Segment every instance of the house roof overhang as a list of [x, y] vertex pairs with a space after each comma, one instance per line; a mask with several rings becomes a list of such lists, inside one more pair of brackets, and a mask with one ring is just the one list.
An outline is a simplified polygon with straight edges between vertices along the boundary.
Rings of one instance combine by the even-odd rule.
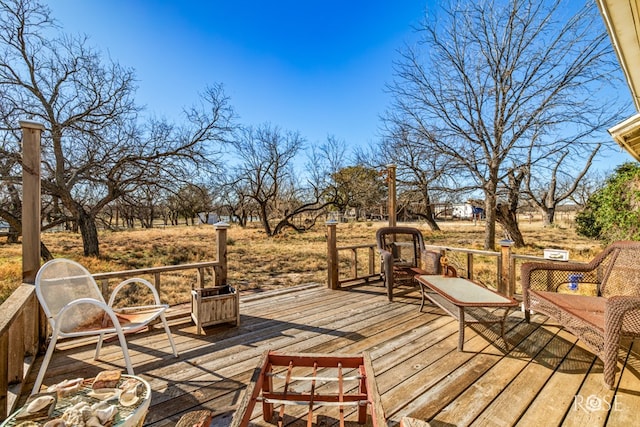
[[616, 142], [633, 156], [636, 160], [640, 161], [640, 114], [635, 114], [635, 115], [609, 129], [609, 132]]
[[[636, 111], [640, 111], [640, 0], [596, 0], [620, 64], [625, 77], [629, 86]], [[640, 114], [637, 114], [608, 130], [614, 139], [637, 160], [640, 161]]]

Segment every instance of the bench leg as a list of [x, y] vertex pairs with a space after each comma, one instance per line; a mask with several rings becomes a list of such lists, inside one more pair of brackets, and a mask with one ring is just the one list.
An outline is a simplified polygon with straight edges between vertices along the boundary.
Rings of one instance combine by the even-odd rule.
[[458, 307], [459, 319], [459, 332], [458, 347], [458, 351], [463, 351], [464, 339], [465, 323], [464, 308], [462, 307]]
[[509, 352], [509, 344], [507, 340], [506, 341], [505, 329], [505, 325], [506, 319], [510, 310], [509, 308], [506, 308], [501, 322], [501, 336], [505, 344], [507, 352], [508, 350]]

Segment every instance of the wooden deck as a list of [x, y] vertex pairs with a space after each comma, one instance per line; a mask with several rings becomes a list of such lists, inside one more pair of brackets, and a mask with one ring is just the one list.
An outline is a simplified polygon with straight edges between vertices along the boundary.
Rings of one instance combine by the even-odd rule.
[[[617, 374], [615, 391], [608, 390], [602, 380], [602, 363], [584, 348], [576, 338], [542, 316], [535, 314], [527, 325], [520, 310], [511, 313], [507, 321], [508, 352], [499, 335], [499, 327], [467, 326], [464, 352], [457, 352], [458, 323], [431, 304], [419, 313], [419, 295], [415, 290], [388, 303], [383, 287], [361, 286], [334, 292], [321, 286], [303, 286], [286, 292], [274, 292], [241, 297], [241, 324], [239, 328], [223, 325], [206, 329], [206, 335], [197, 336], [194, 324], [182, 322], [171, 326], [181, 357], [173, 358], [165, 335], [159, 330], [128, 337], [135, 372], [149, 381], [153, 390], [151, 406], [145, 425], [157, 427], [174, 425], [185, 412], [208, 408], [216, 414], [211, 426], [227, 426], [253, 371], [265, 351], [353, 354], [368, 350], [373, 360], [376, 380], [389, 426], [397, 426], [404, 415], [429, 421], [432, 426], [553, 426], [625, 426], [637, 424], [640, 407], [640, 348], [638, 343], [627, 343], [620, 355], [622, 374]], [[44, 383], [50, 384], [69, 378], [94, 376], [99, 370], [124, 367], [120, 349], [114, 341], [104, 347], [101, 361], [93, 362], [94, 346], [63, 343], [54, 354]], [[260, 405], [256, 405], [255, 425], [266, 425], [259, 415]], [[329, 412], [317, 425], [332, 425]], [[287, 415], [288, 421], [296, 418], [294, 407]], [[40, 364], [36, 365], [30, 379], [32, 384]]]

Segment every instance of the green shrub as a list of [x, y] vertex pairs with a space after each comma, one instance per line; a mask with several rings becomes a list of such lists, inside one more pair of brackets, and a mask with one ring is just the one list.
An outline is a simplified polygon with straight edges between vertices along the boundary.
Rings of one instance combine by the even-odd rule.
[[576, 217], [576, 231], [582, 236], [599, 239], [609, 242], [616, 240], [640, 240], [640, 163], [625, 163], [616, 169], [615, 174], [607, 180], [605, 186], [590, 196], [584, 209]]

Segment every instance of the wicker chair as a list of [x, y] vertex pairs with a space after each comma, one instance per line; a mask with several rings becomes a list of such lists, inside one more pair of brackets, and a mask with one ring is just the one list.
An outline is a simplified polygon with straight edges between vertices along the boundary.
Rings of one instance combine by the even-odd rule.
[[[524, 263], [521, 270], [523, 300], [526, 320], [530, 321], [530, 310], [543, 313], [553, 318], [583, 341], [604, 363], [604, 382], [613, 389], [620, 340], [621, 336], [640, 337], [640, 262], [640, 242], [625, 241], [612, 244], [587, 264], [542, 262]], [[572, 282], [579, 278], [579, 291], [567, 291], [567, 284]], [[583, 295], [587, 291], [591, 289], [593, 295]]]
[[[381, 227], [376, 234], [377, 247], [381, 257], [381, 276], [386, 287], [389, 301], [393, 301], [393, 288], [403, 285], [418, 286], [414, 276], [425, 274], [439, 274], [441, 270], [440, 259], [440, 253], [426, 250], [422, 234], [418, 229], [410, 227]], [[456, 272], [452, 266], [448, 266], [449, 275], [455, 276]]]

